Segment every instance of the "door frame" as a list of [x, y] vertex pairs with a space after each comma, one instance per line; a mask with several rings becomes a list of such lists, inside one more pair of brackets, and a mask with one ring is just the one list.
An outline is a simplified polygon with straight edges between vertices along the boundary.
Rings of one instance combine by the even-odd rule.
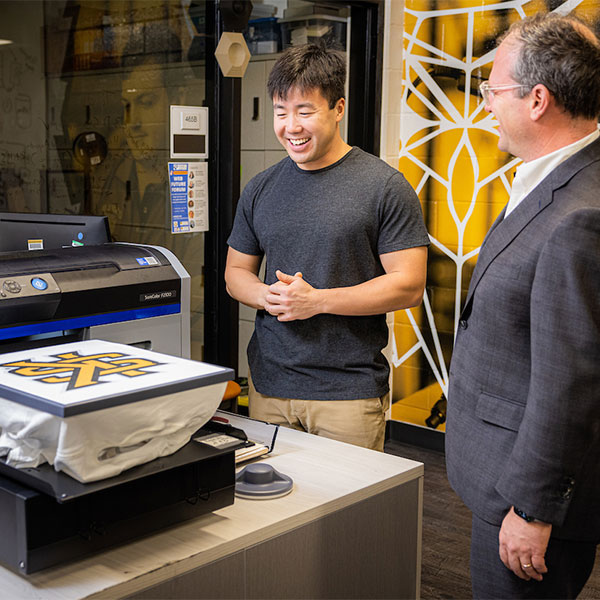
[[[241, 78], [224, 78], [213, 55], [222, 31], [242, 31], [240, 20], [224, 24], [228, 11], [237, 9], [241, 11], [249, 0], [206, 0], [206, 96], [210, 114], [209, 129], [210, 133], [208, 169], [209, 189], [209, 229], [205, 238], [204, 279], [205, 304], [204, 309], [204, 347], [203, 360], [238, 370], [239, 320], [238, 302], [232, 299], [226, 291], [224, 277], [227, 252], [227, 239], [231, 230], [240, 193], [241, 112]], [[384, 0], [348, 0], [351, 11], [349, 78], [348, 143], [379, 156], [380, 144], [384, 16]]]

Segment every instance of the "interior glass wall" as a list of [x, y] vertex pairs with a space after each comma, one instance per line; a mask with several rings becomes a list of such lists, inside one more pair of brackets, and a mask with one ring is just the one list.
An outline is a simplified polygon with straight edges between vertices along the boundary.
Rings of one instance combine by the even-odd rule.
[[162, 246], [174, 251], [192, 277], [192, 358], [202, 359], [204, 301], [203, 294], [204, 233], [171, 234], [168, 176], [169, 148], [169, 104], [203, 106], [205, 98], [204, 53], [204, 2], [197, 0], [3, 0], [0, 6], [0, 211], [108, 215], [113, 240]]

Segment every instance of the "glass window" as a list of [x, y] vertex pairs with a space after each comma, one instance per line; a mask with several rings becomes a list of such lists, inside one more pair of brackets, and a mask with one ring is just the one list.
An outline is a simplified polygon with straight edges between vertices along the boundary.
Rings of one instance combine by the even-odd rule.
[[171, 234], [170, 203], [168, 183], [169, 142], [169, 104], [203, 106], [205, 97], [204, 56], [204, 2], [197, 0], [3, 0], [0, 9], [0, 211], [108, 215], [114, 240], [162, 246], [174, 251], [192, 277], [192, 358], [202, 359], [204, 233]]

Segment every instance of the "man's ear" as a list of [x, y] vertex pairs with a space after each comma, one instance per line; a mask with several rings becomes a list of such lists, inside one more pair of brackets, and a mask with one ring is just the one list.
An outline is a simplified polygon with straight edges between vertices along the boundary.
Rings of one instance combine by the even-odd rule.
[[345, 98], [340, 98], [336, 103], [334, 109], [336, 112], [336, 120], [338, 123], [342, 120], [345, 110]]
[[346, 98], [340, 98], [335, 104], [333, 108], [335, 111], [335, 119], [338, 124], [342, 119], [346, 110]]
[[546, 86], [542, 84], [536, 84], [530, 92], [530, 116], [533, 121], [538, 121], [548, 110], [552, 102], [553, 98], [550, 92]]

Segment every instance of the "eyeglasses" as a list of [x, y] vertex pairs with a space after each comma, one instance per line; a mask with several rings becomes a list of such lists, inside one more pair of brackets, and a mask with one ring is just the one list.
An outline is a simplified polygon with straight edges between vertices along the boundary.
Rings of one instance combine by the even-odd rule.
[[485, 81], [480, 84], [479, 89], [480, 93], [484, 100], [485, 104], [489, 104], [492, 99], [497, 92], [520, 88], [526, 88], [527, 86], [520, 84], [503, 84], [499, 85], [491, 86], [488, 81]]

